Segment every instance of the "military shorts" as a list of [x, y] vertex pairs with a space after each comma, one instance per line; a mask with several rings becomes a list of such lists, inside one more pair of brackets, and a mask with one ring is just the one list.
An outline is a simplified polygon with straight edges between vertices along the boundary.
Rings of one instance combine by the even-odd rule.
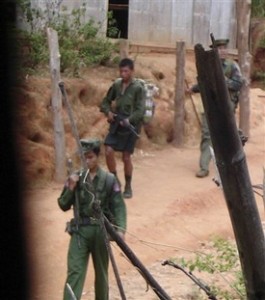
[[[134, 151], [135, 145], [138, 138], [138, 137], [127, 128], [122, 127], [124, 128], [120, 128], [114, 133], [109, 132], [104, 142], [104, 145], [110, 146], [112, 148], [116, 151], [123, 152], [128, 152], [132, 154]], [[140, 129], [135, 130], [139, 133]]]

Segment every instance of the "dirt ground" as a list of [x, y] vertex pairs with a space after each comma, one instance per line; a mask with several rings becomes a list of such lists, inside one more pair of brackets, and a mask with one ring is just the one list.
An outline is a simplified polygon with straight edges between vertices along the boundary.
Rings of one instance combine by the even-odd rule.
[[[195, 250], [212, 235], [227, 237], [233, 236], [225, 201], [221, 189], [216, 186], [211, 179], [214, 174], [212, 165], [210, 176], [204, 179], [198, 179], [193, 175], [197, 169], [198, 159], [198, 151], [197, 147], [178, 149], [168, 146], [161, 149], [152, 149], [146, 152], [139, 150], [135, 153], [134, 159], [135, 169], [133, 186], [135, 195], [132, 199], [126, 201], [128, 212], [128, 229], [126, 240], [128, 244], [173, 299], [189, 299], [188, 295], [192, 293], [195, 289], [189, 281], [175, 270], [168, 267], [160, 266], [163, 260], [173, 257], [187, 256], [191, 252]], [[63, 213], [57, 206], [57, 199], [62, 188], [61, 184], [52, 183], [46, 187], [31, 191], [27, 193], [25, 209], [29, 246], [28, 255], [31, 261], [32, 279], [32, 299], [62, 299], [63, 286], [66, 274], [66, 259], [69, 237], [64, 231], [65, 222], [71, 217], [72, 212]], [[146, 293], [146, 283], [115, 246], [114, 251], [125, 288], [127, 299], [157, 299], [151, 289]], [[262, 183], [262, 167], [264, 163], [265, 152], [264, 137], [264, 122], [253, 132], [251, 139], [245, 148], [252, 184]], [[93, 294], [93, 272], [90, 267], [82, 299], [91, 299]], [[119, 299], [115, 282], [110, 268], [111, 280], [110, 291], [111, 299]], [[256, 197], [262, 219], [264, 220], [264, 210], [261, 197]], [[122, 167], [119, 163], [119, 173], [122, 174]]]
[[[214, 169], [212, 164], [209, 178], [199, 179], [194, 176], [198, 168], [199, 149], [199, 132], [189, 99], [187, 100], [186, 133], [187, 139], [183, 148], [176, 149], [165, 141], [169, 137], [163, 137], [163, 142], [157, 143], [147, 142], [144, 134], [134, 155], [133, 199], [126, 200], [128, 216], [128, 230], [126, 236], [126, 242], [150, 271], [172, 299], [197, 299], [197, 288], [182, 274], [170, 267], [160, 265], [163, 260], [174, 257], [189, 256], [213, 236], [219, 236], [233, 238], [233, 233], [222, 190], [213, 183]], [[62, 299], [64, 282], [66, 277], [66, 260], [69, 238], [68, 234], [64, 232], [66, 221], [72, 217], [72, 211], [64, 213], [58, 208], [57, 201], [62, 188], [62, 184], [50, 182], [40, 187], [32, 188], [25, 192], [25, 215], [28, 245], [28, 253], [31, 269], [31, 300]], [[264, 107], [265, 91], [257, 88], [251, 90], [251, 137], [245, 149], [252, 184], [262, 184], [265, 153], [265, 114]], [[160, 131], [164, 132], [169, 129], [165, 124], [172, 116], [172, 110], [174, 90], [174, 71], [175, 59], [174, 55], [158, 55], [136, 56], [139, 69], [139, 77], [147, 78], [150, 74], [157, 75], [157, 71], [162, 69], [165, 78], [158, 83], [162, 91], [158, 113]], [[135, 300], [142, 299], [151, 300], [157, 298], [151, 289], [147, 290], [146, 283], [117, 247], [113, 246], [127, 298]], [[82, 299], [93, 299], [93, 271], [90, 265]], [[52, 156], [52, 138], [47, 132], [42, 132], [43, 151]], [[120, 299], [113, 274], [110, 267], [110, 299]], [[194, 60], [191, 58], [186, 65], [188, 83], [195, 81]], [[105, 119], [97, 119], [93, 125], [92, 132], [98, 133]], [[256, 198], [262, 220], [264, 221], [264, 208], [261, 197]], [[41, 94], [40, 80], [36, 82], [39, 89], [30, 93]], [[47, 154], [42, 167], [49, 166], [50, 162]], [[119, 159], [118, 171], [122, 180], [122, 165]], [[31, 139], [31, 144], [37, 148], [38, 144]], [[36, 156], [35, 163], [44, 156]], [[103, 90], [109, 85], [104, 81]], [[197, 96], [195, 100], [198, 108], [199, 100]], [[46, 92], [49, 81], [44, 84]], [[43, 103], [43, 113], [46, 104]], [[47, 119], [42, 118], [42, 123]], [[51, 115], [47, 115], [48, 121]], [[27, 163], [30, 163], [27, 155]], [[49, 149], [45, 144], [49, 144]]]

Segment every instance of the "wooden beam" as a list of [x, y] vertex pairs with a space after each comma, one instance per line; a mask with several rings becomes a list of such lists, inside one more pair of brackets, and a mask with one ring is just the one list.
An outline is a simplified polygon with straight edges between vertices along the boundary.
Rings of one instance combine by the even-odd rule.
[[58, 84], [60, 81], [60, 57], [57, 31], [56, 31], [51, 28], [47, 28], [47, 32], [49, 48], [50, 56], [50, 73], [51, 77], [52, 101], [52, 106], [54, 126], [54, 136], [55, 158], [55, 172], [54, 179], [59, 182], [63, 182], [65, 180], [66, 172], [65, 149], [65, 135], [62, 114], [62, 99], [60, 90]]
[[218, 168], [228, 209], [236, 240], [241, 264], [244, 277], [248, 300], [261, 300], [265, 299], [265, 240], [260, 217], [250, 179], [246, 159], [238, 132], [235, 117], [231, 106], [229, 94], [223, 73], [223, 70], [217, 48], [206, 52], [199, 43], [195, 48], [196, 64], [198, 75], [198, 80], [201, 96], [208, 125]]
[[251, 61], [252, 57], [249, 52], [249, 31], [250, 25], [251, 5], [251, 1], [247, 0], [236, 0], [237, 20], [237, 35], [238, 57], [238, 61], [242, 74], [244, 80], [243, 85], [240, 92], [239, 103], [239, 128], [243, 130], [244, 135], [249, 136], [250, 134], [250, 95], [250, 83]]
[[129, 6], [128, 4], [109, 4], [109, 10], [128, 10]]
[[184, 119], [185, 113], [184, 109], [185, 91], [185, 41], [180, 41], [176, 43], [176, 82], [175, 86], [174, 117], [174, 133], [173, 142], [174, 146], [179, 147], [183, 146], [184, 140]]

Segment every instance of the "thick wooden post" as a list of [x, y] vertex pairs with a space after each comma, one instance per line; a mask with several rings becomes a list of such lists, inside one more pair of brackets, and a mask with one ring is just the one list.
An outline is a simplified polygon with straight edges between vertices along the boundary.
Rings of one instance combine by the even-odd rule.
[[55, 172], [54, 179], [60, 182], [64, 180], [66, 175], [65, 147], [65, 137], [63, 121], [62, 116], [62, 98], [60, 90], [58, 84], [60, 81], [60, 57], [58, 39], [58, 35], [56, 31], [51, 28], [47, 28], [47, 32], [48, 40], [50, 55], [50, 68], [52, 91], [52, 106], [54, 121], [54, 128], [55, 162]]
[[244, 80], [243, 86], [241, 88], [239, 104], [240, 109], [239, 124], [239, 128], [243, 130], [244, 134], [248, 136], [250, 135], [250, 99], [249, 95], [250, 83], [251, 61], [251, 56], [249, 52], [249, 30], [250, 26], [251, 4], [251, 0], [236, 0], [237, 20], [237, 44], [238, 52], [239, 64]]
[[183, 146], [184, 140], [184, 119], [185, 113], [184, 109], [185, 91], [185, 41], [180, 41], [176, 43], [176, 76], [175, 95], [174, 108], [175, 112], [174, 119], [174, 135], [173, 142], [174, 146], [179, 147]]
[[209, 129], [216, 159], [216, 163], [219, 171], [224, 193], [230, 216], [237, 244], [239, 255], [244, 277], [248, 300], [265, 300], [265, 241], [261, 221], [255, 200], [247, 166], [246, 158], [243, 150], [242, 145], [237, 129], [235, 118], [233, 113], [220, 59], [217, 50], [205, 51], [201, 45], [195, 45], [195, 52], [199, 86]]

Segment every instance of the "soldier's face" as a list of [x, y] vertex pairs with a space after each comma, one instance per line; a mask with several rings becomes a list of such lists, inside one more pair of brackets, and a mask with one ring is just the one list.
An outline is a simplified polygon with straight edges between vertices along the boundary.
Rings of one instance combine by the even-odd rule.
[[98, 166], [98, 156], [92, 151], [90, 151], [85, 153], [85, 157], [87, 165], [90, 170], [95, 170]]
[[218, 46], [218, 52], [221, 59], [226, 59], [227, 55], [227, 46], [223, 45], [219, 45], [221, 46]]
[[123, 81], [127, 82], [126, 81], [130, 80], [133, 75], [133, 70], [131, 69], [127, 66], [123, 67], [122, 66], [119, 70], [120, 72], [120, 76], [123, 80]]

